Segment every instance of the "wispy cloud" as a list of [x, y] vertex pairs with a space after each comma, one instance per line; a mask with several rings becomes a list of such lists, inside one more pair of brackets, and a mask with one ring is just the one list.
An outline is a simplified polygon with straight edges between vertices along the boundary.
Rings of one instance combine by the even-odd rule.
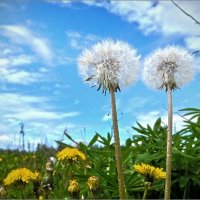
[[112, 118], [110, 114], [105, 114], [102, 119], [102, 121], [110, 121]]
[[38, 36], [26, 27], [25, 26], [15, 25], [1, 25], [0, 28], [0, 34], [6, 37], [7, 37], [13, 42], [17, 44], [24, 45], [30, 47], [34, 53], [44, 61], [48, 63], [49, 63], [52, 61], [53, 57], [53, 53], [52, 51], [48, 40], [39, 36]]
[[[158, 118], [161, 117], [162, 122], [163, 124], [161, 125], [166, 125], [168, 124], [168, 120], [167, 113], [166, 111], [153, 110], [153, 111], [143, 113], [139, 113], [136, 117], [136, 121], [145, 126], [148, 124], [151, 126], [153, 126]], [[182, 117], [175, 113], [174, 113], [173, 117], [173, 121], [174, 131], [176, 128], [176, 131], [181, 130], [183, 127], [184, 122]], [[137, 126], [136, 124], [133, 126]]]
[[4, 67], [5, 68], [0, 68], [0, 81], [6, 83], [20, 84], [25, 85], [30, 84], [39, 80], [40, 80], [41, 76], [39, 73], [35, 73], [22, 70], [11, 69]]
[[[187, 16], [176, 7], [169, 1], [156, 1], [158, 2], [152, 1], [83, 1], [85, 0], [79, 1], [89, 6], [93, 6], [105, 8], [107, 11], [122, 17], [125, 20], [131, 23], [137, 23], [138, 27], [144, 34], [148, 35], [154, 33], [159, 33], [165, 36], [175, 35], [179, 34], [179, 36], [185, 37], [185, 44], [190, 48], [200, 48], [200, 44], [198, 42], [194, 43], [193, 37], [200, 34], [200, 27], [196, 24]], [[192, 1], [192, 3], [188, 1], [179, 1], [178, 4], [189, 13], [197, 19], [200, 19], [199, 5], [199, 1]], [[66, 4], [65, 0], [59, 1], [55, 0], [52, 2], [61, 4]], [[72, 40], [72, 45], [77, 45], [76, 40]], [[72, 4], [75, 1], [67, 1], [68, 5]]]
[[66, 34], [69, 41], [70, 46], [75, 49], [77, 50], [81, 50], [91, 46], [93, 44], [102, 39], [98, 36], [93, 34], [84, 34], [79, 32], [73, 31], [67, 31]]
[[44, 120], [42, 121], [49, 120], [58, 120], [70, 117], [74, 117], [79, 115], [81, 113], [77, 112], [70, 112], [66, 113], [60, 112], [56, 112], [44, 110], [38, 109], [33, 108], [28, 110], [24, 110], [23, 107], [21, 112], [20, 112], [9, 114], [7, 114], [3, 115], [7, 118], [11, 118], [13, 117], [15, 118], [23, 120], [21, 121], [34, 120]]
[[146, 104], [152, 101], [151, 100], [151, 99], [147, 97], [143, 97], [139, 96], [138, 97], [134, 97], [127, 100], [126, 98], [126, 103], [122, 103], [122, 107], [124, 105], [126, 105], [124, 109], [124, 112], [129, 113], [131, 113], [129, 112], [133, 113], [137, 110], [142, 108], [145, 107]]
[[7, 118], [5, 119], [14, 118], [26, 121], [37, 120], [58, 120], [71, 117], [75, 117], [80, 115], [80, 112], [60, 112], [49, 110], [48, 106], [47, 105], [48, 100], [47, 99], [43, 97], [39, 97], [29, 96], [17, 94], [7, 93], [5, 93], [0, 95], [0, 107], [1, 105], [0, 111], [4, 113], [2, 113], [2, 117]]
[[46, 2], [54, 4], [59, 4], [61, 6], [70, 6], [72, 2], [71, 0], [46, 0]]
[[[21, 55], [13, 56], [9, 56], [1, 58], [0, 59], [0, 67], [9, 66], [9, 67], [14, 66], [19, 66], [32, 64], [35, 60], [36, 59], [32, 56], [30, 55], [26, 55], [22, 54]], [[6, 52], [6, 49], [3, 51]], [[9, 51], [7, 48], [7, 52]]]
[[[81, 113], [76, 111], [57, 111], [51, 104], [50, 100], [46, 97], [26, 95], [17, 93], [2, 93], [0, 96], [0, 118], [1, 122], [0, 127], [1, 132], [0, 133], [0, 138], [2, 143], [1, 146], [8, 147], [10, 144], [13, 148], [14, 135], [17, 134], [19, 139], [19, 135], [20, 127], [19, 125], [22, 121], [25, 125], [26, 134], [29, 138], [29, 140], [36, 140], [39, 138], [43, 138], [48, 137], [52, 141], [57, 139], [61, 139], [63, 132], [66, 127], [70, 129], [75, 130], [78, 126], [74, 123], [70, 122], [72, 118], [78, 117]], [[26, 141], [27, 143], [27, 136]]]

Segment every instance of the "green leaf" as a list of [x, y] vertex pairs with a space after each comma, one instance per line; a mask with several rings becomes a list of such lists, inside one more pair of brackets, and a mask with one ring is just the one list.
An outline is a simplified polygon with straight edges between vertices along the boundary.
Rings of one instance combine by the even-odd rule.
[[158, 131], [161, 125], [161, 118], [158, 118], [155, 123], [153, 129], [154, 132]]
[[95, 135], [90, 142], [89, 141], [88, 147], [92, 147], [94, 143], [98, 140], [98, 134], [95, 134]]

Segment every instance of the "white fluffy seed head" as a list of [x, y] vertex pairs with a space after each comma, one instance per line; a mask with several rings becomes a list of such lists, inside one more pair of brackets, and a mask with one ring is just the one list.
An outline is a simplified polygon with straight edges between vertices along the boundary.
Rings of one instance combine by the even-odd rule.
[[139, 73], [140, 67], [139, 61], [140, 57], [137, 54], [136, 50], [129, 45], [123, 42], [119, 41], [114, 41], [110, 39], [106, 39], [98, 43], [89, 49], [84, 50], [80, 56], [78, 60], [79, 72], [84, 80], [90, 80], [87, 82], [91, 85], [103, 86], [102, 87], [104, 91], [108, 89], [111, 84], [114, 89], [117, 89], [117, 86], [121, 88], [128, 85], [133, 84], [137, 79]]
[[188, 51], [178, 46], [169, 46], [165, 48], [157, 50], [145, 59], [144, 64], [143, 76], [142, 77], [145, 84], [150, 87], [154, 89], [161, 89], [165, 87], [167, 90], [167, 86], [170, 85], [172, 90], [177, 88], [175, 87], [180, 87], [192, 80], [195, 74], [194, 58], [193, 57]]

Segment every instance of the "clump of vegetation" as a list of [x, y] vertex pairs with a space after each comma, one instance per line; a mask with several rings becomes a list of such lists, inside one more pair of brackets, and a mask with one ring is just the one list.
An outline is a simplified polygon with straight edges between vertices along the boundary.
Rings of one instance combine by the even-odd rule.
[[[58, 160], [54, 162], [49, 159], [50, 155], [55, 157], [66, 148], [71, 150], [74, 148], [68, 144], [58, 141], [58, 150], [46, 147], [44, 152], [42, 147], [33, 152], [20, 152], [16, 150], [1, 150], [0, 175], [0, 199], [10, 198], [21, 199], [22, 195], [21, 190], [16, 189], [18, 184], [17, 182], [8, 186], [3, 182], [12, 170], [19, 168], [26, 168], [34, 174], [36, 171], [40, 173], [40, 178], [31, 181], [23, 187], [23, 197], [30, 199], [41, 198], [57, 199], [66, 198], [71, 199], [75, 198], [98, 199], [115, 199], [119, 198], [118, 183], [117, 177], [114, 145], [112, 136], [109, 132], [106, 137], [97, 132], [88, 144], [78, 143], [76, 156], [80, 152], [84, 159], [79, 159], [72, 160], [72, 164], [69, 165], [69, 160]], [[148, 125], [143, 127], [139, 122], [137, 127], [133, 127], [133, 137], [127, 139], [125, 145], [121, 146], [122, 154], [122, 161], [124, 169], [124, 177], [128, 199], [139, 199], [143, 198], [154, 199], [158, 199], [163, 198], [164, 194], [165, 161], [166, 153], [166, 149], [167, 127], [163, 126], [160, 117], [152, 127]], [[172, 135], [173, 143], [172, 176], [171, 199], [199, 199], [200, 195], [197, 191], [200, 186], [199, 175], [200, 164], [199, 160], [200, 122], [200, 109], [190, 108], [181, 110], [185, 112], [184, 119], [185, 125], [183, 129], [177, 132]], [[66, 138], [71, 140], [70, 142], [74, 141], [71, 136], [65, 133]]]

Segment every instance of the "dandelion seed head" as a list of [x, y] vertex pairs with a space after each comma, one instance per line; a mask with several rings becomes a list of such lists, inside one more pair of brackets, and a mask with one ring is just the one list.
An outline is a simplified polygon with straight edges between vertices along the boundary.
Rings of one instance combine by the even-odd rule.
[[88, 83], [93, 86], [96, 85], [98, 86], [101, 85], [103, 89], [107, 90], [111, 84], [114, 89], [118, 87], [122, 88], [129, 85], [134, 83], [137, 79], [139, 73], [140, 67], [139, 61], [140, 57], [137, 55], [137, 51], [128, 44], [121, 41], [114, 41], [110, 39], [106, 39], [101, 42], [99, 42], [90, 49], [87, 49], [83, 51], [78, 60], [79, 72], [83, 79], [85, 80], [89, 79]]
[[[145, 84], [150, 87], [154, 89], [161, 89], [165, 87], [166, 89], [169, 84], [170, 84], [175, 87], [180, 87], [184, 85], [193, 79], [195, 72], [194, 59], [192, 55], [186, 50], [178, 46], [167, 46], [166, 48], [157, 50], [145, 59], [144, 64], [143, 76], [142, 77]], [[174, 89], [176, 88], [171, 88]]]

